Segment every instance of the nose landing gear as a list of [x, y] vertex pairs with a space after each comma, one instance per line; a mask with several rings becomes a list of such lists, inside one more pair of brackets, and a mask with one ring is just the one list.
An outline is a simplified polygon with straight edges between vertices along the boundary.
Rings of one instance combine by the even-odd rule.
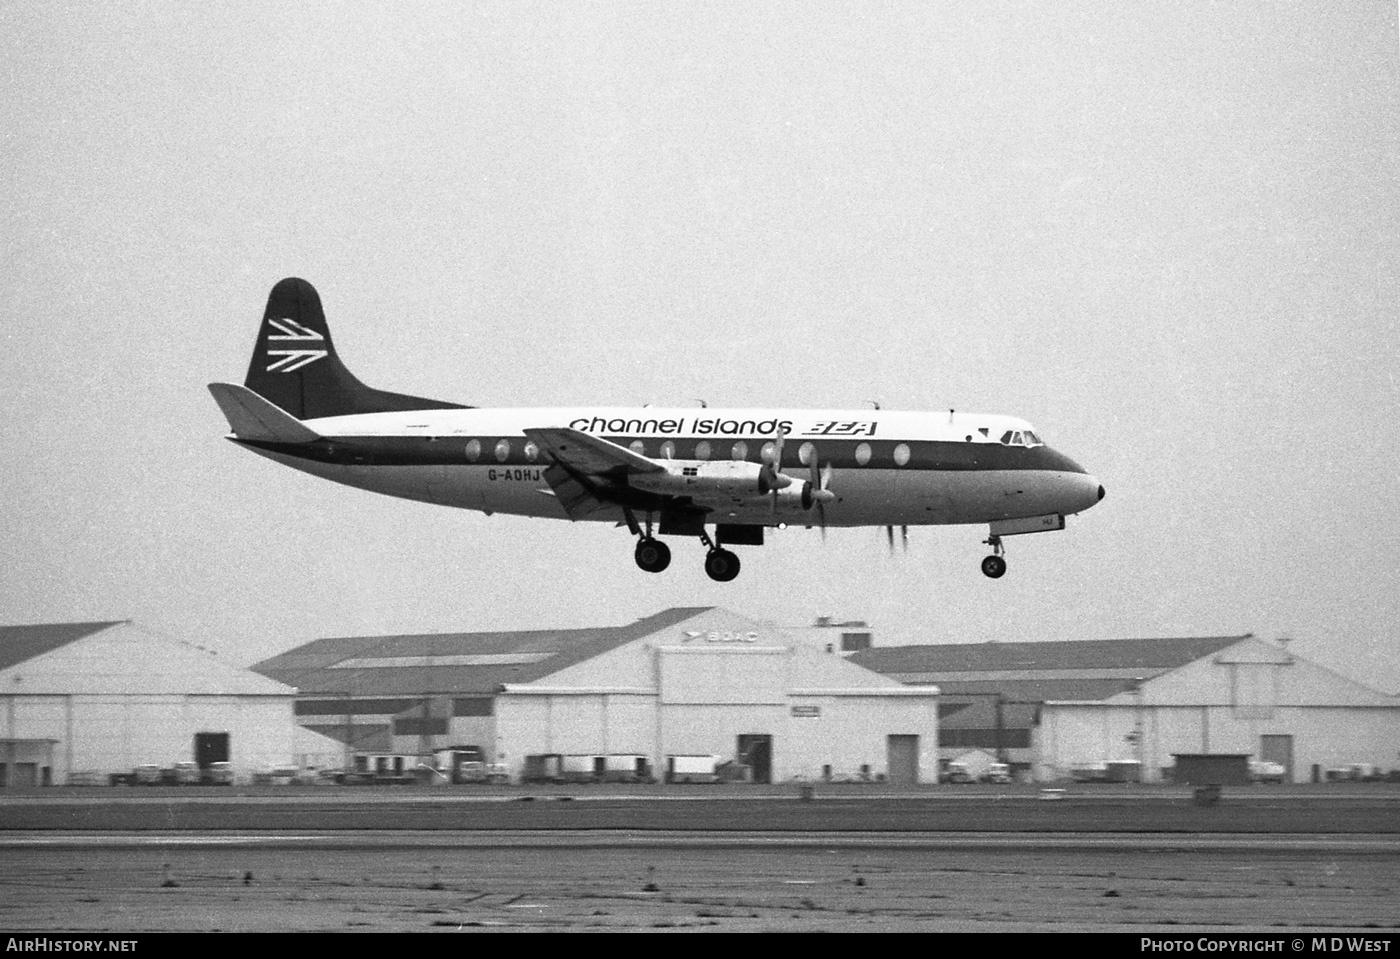
[[995, 579], [1004, 575], [1008, 566], [1003, 558], [1004, 548], [1000, 536], [992, 535], [984, 542], [993, 547], [994, 554], [983, 559], [981, 563], [981, 570], [987, 577]]

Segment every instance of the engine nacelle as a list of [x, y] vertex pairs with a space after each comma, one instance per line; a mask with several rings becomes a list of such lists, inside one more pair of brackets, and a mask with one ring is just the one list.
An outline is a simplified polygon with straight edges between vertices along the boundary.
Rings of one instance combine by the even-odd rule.
[[778, 509], [809, 511], [818, 502], [830, 501], [834, 497], [827, 491], [815, 489], [810, 480], [800, 480], [777, 471], [768, 464], [759, 464], [743, 461], [667, 461], [665, 472], [632, 475], [629, 481], [635, 488], [667, 495], [704, 494], [729, 496], [738, 501], [753, 503], [772, 499], [776, 493]]
[[671, 495], [684, 495], [690, 493], [707, 493], [743, 497], [760, 496], [760, 474], [765, 467], [745, 461], [666, 461], [666, 471], [633, 475], [629, 480], [632, 486], [647, 491]]

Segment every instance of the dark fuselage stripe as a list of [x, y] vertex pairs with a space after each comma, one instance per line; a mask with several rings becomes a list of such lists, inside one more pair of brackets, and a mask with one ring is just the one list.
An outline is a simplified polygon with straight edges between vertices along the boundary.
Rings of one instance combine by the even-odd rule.
[[[547, 454], [532, 447], [533, 457], [527, 455], [527, 440], [521, 436], [474, 437], [455, 435], [448, 437], [398, 437], [364, 436], [328, 437], [312, 443], [287, 444], [263, 441], [239, 440], [244, 445], [310, 461], [349, 466], [463, 466], [544, 467], [551, 463]], [[813, 442], [819, 464], [837, 469], [867, 469], [959, 472], [1025, 470], [1085, 473], [1077, 463], [1047, 446], [1013, 447], [987, 443], [824, 438]], [[759, 463], [766, 438], [712, 438], [642, 439], [641, 455], [663, 460], [662, 443], [671, 444], [671, 459], [695, 460], [699, 444], [708, 444], [710, 461], [729, 461], [736, 442], [746, 443], [744, 461]], [[790, 440], [784, 450], [783, 471], [796, 477], [810, 469], [798, 461], [798, 444]], [[602, 438], [628, 448], [638, 439], [618, 436]], [[902, 464], [895, 459], [898, 446], [908, 448], [908, 460]], [[861, 446], [869, 447], [869, 459], [861, 464], [856, 453]], [[468, 445], [475, 442], [479, 451], [475, 458], [468, 456]], [[498, 455], [498, 445], [505, 442], [504, 457]]]

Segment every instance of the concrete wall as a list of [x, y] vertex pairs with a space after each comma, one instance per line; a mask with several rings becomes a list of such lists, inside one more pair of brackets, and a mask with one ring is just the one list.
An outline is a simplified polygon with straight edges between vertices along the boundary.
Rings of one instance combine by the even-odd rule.
[[136, 695], [29, 695], [0, 697], [0, 738], [53, 739], [53, 783], [63, 785], [73, 773], [129, 773], [135, 765], [153, 763], [163, 766], [194, 759], [195, 733], [229, 733], [230, 759], [237, 773], [245, 777], [263, 768], [287, 764], [293, 760], [293, 737], [296, 730], [291, 696]]
[[[1309, 781], [1313, 764], [1324, 769], [1368, 762], [1384, 770], [1400, 768], [1396, 750], [1400, 739], [1400, 710], [1392, 707], [1340, 706], [1276, 706], [1265, 717], [1229, 706], [1181, 706], [1067, 705], [1045, 707], [1036, 740], [1041, 757], [1036, 776], [1043, 779], [1064, 778], [1075, 765], [1118, 760], [1141, 760], [1146, 780], [1159, 781], [1161, 769], [1172, 764], [1172, 753], [1246, 753], [1259, 757], [1261, 736], [1282, 735], [1293, 737], [1294, 781]], [[1141, 743], [1130, 742], [1126, 737], [1141, 727]]]

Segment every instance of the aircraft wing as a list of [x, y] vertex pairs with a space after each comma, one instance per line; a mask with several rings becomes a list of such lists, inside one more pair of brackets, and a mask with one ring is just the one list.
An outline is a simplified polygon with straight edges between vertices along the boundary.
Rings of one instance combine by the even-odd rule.
[[661, 472], [665, 470], [664, 466], [623, 446], [573, 429], [560, 427], [524, 429], [524, 433], [539, 444], [562, 466], [574, 473], [586, 476], [606, 476], [619, 478], [626, 474]]
[[524, 429], [524, 433], [542, 447], [554, 462], [543, 474], [559, 502], [571, 519], [578, 520], [604, 509], [622, 507], [656, 509], [668, 506], [685, 509], [688, 504], [673, 504], [672, 499], [630, 487], [626, 480], [629, 475], [665, 471], [664, 466], [623, 446], [572, 429], [551, 427]]

